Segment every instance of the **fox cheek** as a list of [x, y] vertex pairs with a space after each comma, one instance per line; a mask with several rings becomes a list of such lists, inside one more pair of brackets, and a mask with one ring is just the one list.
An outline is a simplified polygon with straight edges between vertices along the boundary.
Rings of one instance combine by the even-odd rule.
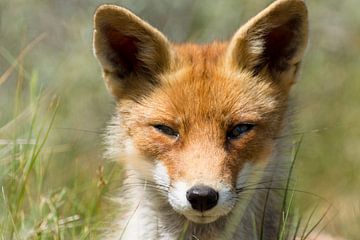
[[167, 187], [171, 186], [170, 185], [170, 179], [167, 168], [166, 167], [161, 161], [156, 161], [155, 164], [153, 172], [154, 181], [160, 186]]

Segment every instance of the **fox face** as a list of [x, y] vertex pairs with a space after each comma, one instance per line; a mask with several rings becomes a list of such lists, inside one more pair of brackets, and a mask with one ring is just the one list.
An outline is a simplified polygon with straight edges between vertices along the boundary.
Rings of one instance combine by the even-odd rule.
[[118, 117], [116, 121], [119, 137], [112, 146], [124, 159], [125, 164], [136, 170], [145, 179], [162, 189], [164, 197], [174, 210], [193, 222], [202, 224], [212, 222], [229, 213], [240, 200], [241, 188], [241, 178], [246, 172], [248, 166], [266, 164], [272, 152], [275, 140], [279, 135], [283, 126], [283, 119], [287, 108], [289, 91], [296, 77], [307, 42], [307, 12], [304, 2], [300, 0], [278, 0], [239, 29], [229, 42], [216, 42], [204, 45], [188, 44], [172, 44], [157, 30], [124, 8], [110, 5], [103, 5], [95, 12], [94, 50], [103, 70], [103, 76], [109, 90], [116, 99]]

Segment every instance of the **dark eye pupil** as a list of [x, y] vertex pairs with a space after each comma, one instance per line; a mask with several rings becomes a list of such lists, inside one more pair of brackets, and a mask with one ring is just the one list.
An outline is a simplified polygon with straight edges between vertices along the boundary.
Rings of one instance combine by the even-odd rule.
[[240, 137], [249, 131], [255, 126], [251, 124], [239, 124], [235, 126], [231, 131], [227, 133], [227, 137], [230, 139], [236, 139]]
[[165, 125], [155, 125], [154, 128], [155, 128], [162, 133], [166, 135], [172, 136], [174, 137], [178, 137], [179, 133], [178, 135], [178, 132], [177, 132], [171, 128]]

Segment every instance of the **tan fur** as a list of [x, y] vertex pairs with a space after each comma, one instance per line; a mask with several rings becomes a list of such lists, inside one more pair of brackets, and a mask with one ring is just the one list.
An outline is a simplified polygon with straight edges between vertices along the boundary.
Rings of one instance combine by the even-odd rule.
[[[204, 45], [186, 44], [175, 45], [170, 43], [160, 32], [124, 8], [111, 5], [100, 6], [95, 14], [94, 47], [95, 54], [102, 66], [104, 78], [110, 91], [116, 97], [118, 117], [116, 122], [119, 139], [111, 143], [113, 148], [125, 149], [123, 141], [132, 142], [141, 161], [152, 166], [157, 160], [165, 164], [171, 183], [178, 181], [184, 181], [190, 184], [205, 184], [218, 187], [223, 183], [235, 189], [238, 175], [247, 163], [255, 164], [261, 163], [266, 165], [274, 151], [275, 139], [282, 133], [290, 88], [294, 82], [307, 42], [308, 23], [306, 6], [302, 0], [278, 0], [239, 29], [229, 42], [216, 42]], [[229, 141], [226, 136], [227, 132], [239, 123], [250, 123], [256, 125], [253, 129], [237, 140]], [[180, 133], [178, 138], [169, 137], [153, 127], [158, 124], [166, 125]], [[126, 165], [133, 166], [132, 159], [124, 159]], [[135, 171], [142, 176], [143, 171], [135, 167]]]

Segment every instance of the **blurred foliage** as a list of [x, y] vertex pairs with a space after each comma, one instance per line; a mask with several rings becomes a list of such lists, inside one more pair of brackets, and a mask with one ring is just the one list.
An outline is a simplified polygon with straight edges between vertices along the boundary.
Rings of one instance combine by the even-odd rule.
[[[97, 167], [103, 164], [102, 153], [101, 132], [109, 119], [114, 105], [101, 80], [100, 68], [92, 53], [92, 16], [97, 6], [108, 1], [92, 0], [10, 0], [0, 0], [0, 76], [4, 74], [17, 59], [18, 64], [14, 65], [16, 74], [11, 74], [4, 82], [0, 82], [0, 127], [4, 126], [24, 110], [31, 101], [31, 94], [26, 89], [30, 88], [30, 80], [36, 78], [38, 84], [46, 93], [59, 95], [60, 103], [51, 136], [51, 144], [64, 146], [55, 153], [49, 166], [46, 184], [49, 191], [60, 186], [72, 186], [75, 182], [84, 184], [97, 181]], [[360, 16], [359, 12], [360, 2], [356, 0], [339, 1], [335, 0], [313, 0], [307, 2], [309, 8], [311, 28], [310, 42], [300, 79], [294, 90], [295, 99], [294, 110], [296, 123], [295, 132], [304, 132], [304, 140], [297, 165], [298, 173], [298, 187], [316, 193], [333, 202], [337, 209], [331, 214], [335, 217], [328, 226], [328, 231], [354, 240], [359, 234], [358, 226], [360, 221], [360, 202], [359, 198], [360, 180], [360, 80]], [[228, 0], [224, 1], [208, 0], [149, 0], [125, 1], [112, 2], [130, 9], [163, 32], [173, 42], [192, 41], [200, 43], [229, 39], [238, 27], [272, 1], [268, 0]], [[0, 131], [0, 139], [10, 138], [16, 134], [21, 134], [22, 128], [17, 126], [13, 131]], [[29, 43], [41, 38], [26, 54], [20, 54]], [[84, 192], [84, 201], [91, 198], [92, 191]], [[16, 95], [16, 89], [22, 89], [21, 94]], [[19, 73], [23, 80], [19, 82]]]

